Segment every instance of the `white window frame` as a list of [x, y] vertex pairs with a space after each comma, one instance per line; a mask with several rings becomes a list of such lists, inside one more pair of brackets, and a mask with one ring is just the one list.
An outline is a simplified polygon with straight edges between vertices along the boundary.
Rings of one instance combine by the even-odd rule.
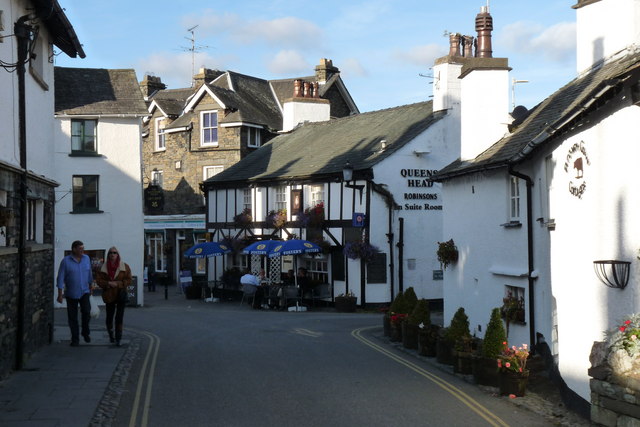
[[274, 188], [274, 207], [276, 211], [286, 210], [287, 206], [287, 186], [278, 186]]
[[209, 178], [216, 175], [224, 170], [224, 167], [220, 165], [212, 165], [210, 166], [203, 166], [203, 180], [205, 181]]
[[[200, 145], [203, 147], [217, 147], [218, 145], [219, 137], [218, 132], [219, 128], [218, 119], [218, 110], [211, 110], [209, 111], [204, 111], [200, 112]], [[205, 142], [205, 130], [209, 129], [215, 129], [216, 133], [216, 137], [214, 141]], [[215, 126], [211, 126], [205, 127], [204, 122], [205, 115], [210, 115], [215, 117], [216, 121]]]
[[310, 259], [305, 259], [306, 263], [307, 277], [312, 280], [316, 281], [320, 283], [329, 283], [329, 264], [327, 259], [325, 257], [324, 259], [315, 257]]
[[151, 233], [149, 236], [149, 242], [150, 254], [153, 260], [156, 272], [166, 272], [166, 257], [164, 253], [164, 239], [162, 233]]
[[252, 189], [248, 188], [243, 190], [243, 210], [248, 209], [252, 212], [252, 197], [251, 190]]
[[315, 206], [320, 203], [324, 203], [324, 196], [325, 192], [323, 183], [319, 185], [313, 185], [309, 186], [310, 200], [310, 206]]
[[247, 127], [247, 143], [248, 147], [255, 148], [259, 148], [261, 145], [261, 128], [252, 127], [248, 126], [250, 127]]
[[510, 221], [520, 221], [521, 215], [520, 180], [518, 177], [511, 176], [509, 180], [509, 217]]
[[161, 170], [153, 170], [151, 173], [151, 182], [156, 184], [159, 188], [163, 188], [163, 171]]
[[155, 119], [155, 129], [156, 133], [155, 144], [155, 151], [166, 151], [166, 134], [164, 130], [166, 123], [166, 118], [160, 117]]

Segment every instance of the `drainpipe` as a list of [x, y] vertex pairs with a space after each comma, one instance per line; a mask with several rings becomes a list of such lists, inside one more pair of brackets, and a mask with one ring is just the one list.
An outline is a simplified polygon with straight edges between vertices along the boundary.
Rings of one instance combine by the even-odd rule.
[[526, 222], [527, 232], [528, 271], [529, 311], [529, 332], [531, 349], [535, 351], [535, 317], [534, 312], [535, 308], [534, 287], [534, 277], [532, 276], [534, 269], [533, 246], [532, 201], [532, 191], [533, 183], [532, 179], [528, 176], [513, 170], [509, 167], [509, 174], [525, 181], [526, 182], [527, 206], [526, 212], [527, 216]]
[[394, 282], [395, 284], [394, 275], [394, 266], [395, 268], [394, 259], [394, 252], [393, 248], [394, 236], [392, 227], [393, 223], [392, 214], [393, 214], [393, 210], [392, 206], [388, 206], [388, 231], [387, 235], [389, 247], [389, 263], [390, 285], [390, 301], [394, 301]]
[[398, 273], [399, 293], [403, 292], [404, 285], [403, 278], [403, 268], [404, 264], [403, 259], [404, 234], [404, 218], [399, 218], [399, 236], [397, 245], [398, 249]]
[[18, 252], [18, 288], [15, 367], [17, 371], [23, 368], [23, 361], [24, 344], [23, 346], [25, 324], [24, 317], [25, 313], [26, 275], [26, 237], [27, 195], [27, 160], [26, 117], [25, 65], [28, 60], [28, 48], [32, 28], [25, 22], [36, 17], [32, 14], [20, 17], [14, 26], [14, 33], [17, 39], [17, 64], [16, 71], [18, 79], [19, 141], [21, 175], [20, 180], [20, 210]]

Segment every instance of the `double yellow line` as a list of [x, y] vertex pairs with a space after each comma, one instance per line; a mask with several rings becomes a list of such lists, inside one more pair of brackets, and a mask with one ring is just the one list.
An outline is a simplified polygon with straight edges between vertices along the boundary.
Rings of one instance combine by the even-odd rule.
[[352, 331], [351, 335], [366, 345], [381, 353], [400, 364], [405, 366], [422, 376], [428, 379], [452, 395], [493, 426], [508, 427], [508, 424], [501, 419], [464, 392], [448, 382], [417, 365], [406, 360], [390, 351], [386, 348], [367, 339], [362, 336], [362, 332], [379, 327], [373, 326], [356, 329]]
[[152, 387], [160, 343], [160, 338], [156, 335], [152, 333], [143, 331], [136, 331], [149, 338], [149, 345], [147, 351], [141, 370], [140, 377], [139, 377], [130, 419], [129, 427], [135, 427], [138, 415], [145, 378], [148, 375], [144, 400], [144, 403], [141, 409], [142, 413], [141, 421], [139, 427], [146, 427], [148, 424], [148, 418]]

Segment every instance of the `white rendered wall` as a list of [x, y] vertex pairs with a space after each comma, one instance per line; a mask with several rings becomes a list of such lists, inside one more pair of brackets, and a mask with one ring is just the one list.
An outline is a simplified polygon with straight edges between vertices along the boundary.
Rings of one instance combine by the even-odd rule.
[[509, 75], [507, 70], [473, 70], [462, 79], [461, 94], [461, 159], [466, 160], [474, 158], [502, 137], [507, 131], [509, 100], [509, 84], [508, 79]]
[[576, 64], [578, 74], [588, 69], [594, 64], [614, 54], [630, 45], [640, 43], [640, 0], [602, 0], [601, 1], [576, 9], [577, 25], [577, 53]]
[[[138, 295], [138, 304], [143, 304], [143, 291], [144, 222], [142, 201], [140, 118], [102, 118], [98, 118], [98, 149], [99, 157], [70, 157], [71, 139], [70, 134], [71, 118], [58, 118], [55, 138], [55, 179], [61, 184], [56, 190], [56, 227], [55, 264], [56, 274], [65, 250], [69, 250], [74, 239], [83, 241], [86, 250], [106, 250], [113, 245], [117, 247], [123, 260], [130, 265], [133, 275], [137, 277], [139, 290]], [[99, 209], [104, 212], [87, 214], [72, 214], [72, 175], [99, 175]]]
[[306, 100], [302, 99], [293, 99], [285, 101], [283, 107], [283, 131], [289, 131], [296, 127], [298, 124], [306, 121], [313, 122], [326, 121], [330, 119], [330, 105], [329, 101], [322, 99], [314, 99]]
[[459, 111], [460, 107], [461, 85], [461, 81], [459, 78], [462, 67], [462, 64], [449, 62], [438, 64], [433, 67], [434, 78], [433, 87], [433, 111], [437, 111], [449, 109], [450, 110], [454, 109]]

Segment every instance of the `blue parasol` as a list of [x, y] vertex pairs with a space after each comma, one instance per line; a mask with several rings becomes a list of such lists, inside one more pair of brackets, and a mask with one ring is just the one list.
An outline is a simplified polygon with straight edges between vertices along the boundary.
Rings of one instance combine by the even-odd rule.
[[278, 244], [282, 244], [282, 241], [270, 240], [262, 240], [253, 243], [243, 249], [242, 253], [246, 255], [265, 255], [269, 254], [274, 247]]
[[322, 249], [316, 244], [306, 240], [298, 239], [291, 239], [293, 240], [280, 241], [276, 241], [276, 243], [267, 254], [270, 258], [273, 257], [285, 255], [294, 255], [310, 253], [316, 253], [321, 252]]
[[232, 252], [230, 248], [226, 245], [222, 243], [216, 242], [202, 242], [195, 245], [190, 248], [184, 253], [184, 257], [193, 259], [196, 258], [206, 258], [214, 256], [221, 256]]

